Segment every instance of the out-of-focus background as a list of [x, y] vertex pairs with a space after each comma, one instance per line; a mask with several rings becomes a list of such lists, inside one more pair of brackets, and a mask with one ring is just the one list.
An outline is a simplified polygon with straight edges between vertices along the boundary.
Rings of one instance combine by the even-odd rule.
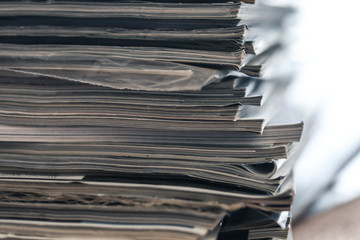
[[[351, 0], [338, 1], [330, 0], [302, 0], [300, 1], [289, 1], [297, 10], [297, 17], [291, 21], [292, 41], [291, 55], [294, 59], [297, 70], [296, 80], [289, 91], [288, 98], [293, 104], [301, 106], [307, 114], [314, 110], [317, 114], [317, 120], [305, 149], [295, 167], [296, 195], [293, 210], [296, 225], [306, 221], [306, 217], [324, 214], [334, 208], [359, 197], [360, 193], [360, 74], [360, 2]], [[355, 211], [360, 215], [359, 206]], [[322, 237], [317, 239], [332, 239]], [[337, 238], [333, 239], [349, 239], [347, 238]]]

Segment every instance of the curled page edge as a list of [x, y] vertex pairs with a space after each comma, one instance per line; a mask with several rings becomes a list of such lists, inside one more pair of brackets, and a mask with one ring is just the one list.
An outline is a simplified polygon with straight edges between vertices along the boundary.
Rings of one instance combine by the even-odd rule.
[[[107, 69], [106, 66], [97, 66], [94, 70], [93, 74], [85, 69], [80, 71], [74, 70], [65, 71], [61, 69], [24, 69], [20, 67], [14, 68], [0, 67], [2, 73], [21, 75], [23, 77], [45, 77], [73, 82], [79, 82], [87, 84], [113, 88], [114, 89], [144, 90], [151, 91], [196, 91], [200, 90], [205, 86], [211, 83], [220, 82], [226, 75], [221, 72], [209, 69], [204, 69], [196, 67], [173, 63], [168, 64], [175, 67], [179, 70], [171, 70], [172, 74], [168, 75], [167, 76], [167, 71], [150, 69], [144, 69], [137, 72], [132, 70], [130, 72], [120, 68]], [[143, 78], [136, 81], [130, 81], [130, 79], [136, 79], [136, 76]], [[123, 75], [123, 77], [121, 73], [127, 73]], [[175, 71], [177, 74], [173, 74]]]

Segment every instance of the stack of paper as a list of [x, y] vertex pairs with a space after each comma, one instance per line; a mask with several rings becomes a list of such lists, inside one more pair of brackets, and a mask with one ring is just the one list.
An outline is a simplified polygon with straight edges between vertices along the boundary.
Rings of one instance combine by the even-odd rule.
[[282, 37], [284, 33], [281, 23], [291, 11], [287, 8], [246, 1], [197, 0], [113, 1], [58, 0], [46, 1], [19, 1], [0, 1], [0, 237], [6, 239], [200, 239], [287, 239], [290, 235], [290, 207], [293, 195], [291, 173], [292, 164], [299, 149], [295, 142], [300, 141], [303, 125], [283, 103], [283, 95], [292, 73], [287, 64]]

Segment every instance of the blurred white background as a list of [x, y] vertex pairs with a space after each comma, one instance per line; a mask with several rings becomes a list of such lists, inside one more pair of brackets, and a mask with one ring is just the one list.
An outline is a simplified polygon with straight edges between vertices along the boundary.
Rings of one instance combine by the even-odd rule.
[[359, 74], [360, 66], [360, 1], [346, 0], [342, 1], [326, 0], [303, 0], [291, 2], [298, 8], [298, 16], [292, 30], [294, 42], [292, 48], [292, 54], [298, 67], [298, 75], [295, 83], [291, 88], [289, 97], [294, 103], [310, 109], [316, 107], [320, 114], [313, 135], [295, 168], [295, 177], [297, 194], [294, 206], [295, 217], [302, 213], [307, 204], [314, 197], [319, 198], [319, 194], [329, 181], [336, 176], [339, 181], [326, 196], [320, 200], [321, 204], [317, 204], [316, 210], [322, 210], [360, 196], [360, 160], [359, 156], [349, 163], [343, 172], [337, 174], [339, 169], [360, 146], [360, 78]]

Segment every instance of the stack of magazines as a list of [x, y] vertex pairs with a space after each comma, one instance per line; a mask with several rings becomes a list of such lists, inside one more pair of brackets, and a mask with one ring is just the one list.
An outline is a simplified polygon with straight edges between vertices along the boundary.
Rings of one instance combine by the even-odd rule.
[[293, 196], [291, 169], [298, 150], [303, 124], [283, 102], [283, 94], [291, 78], [292, 72], [286, 57], [282, 23], [291, 12], [289, 8], [249, 1], [199, 0], [125, 0], [99, 1], [73, 0], [25, 1], [0, 1], [0, 239], [69, 239], [177, 240], [290, 239], [290, 208]]

